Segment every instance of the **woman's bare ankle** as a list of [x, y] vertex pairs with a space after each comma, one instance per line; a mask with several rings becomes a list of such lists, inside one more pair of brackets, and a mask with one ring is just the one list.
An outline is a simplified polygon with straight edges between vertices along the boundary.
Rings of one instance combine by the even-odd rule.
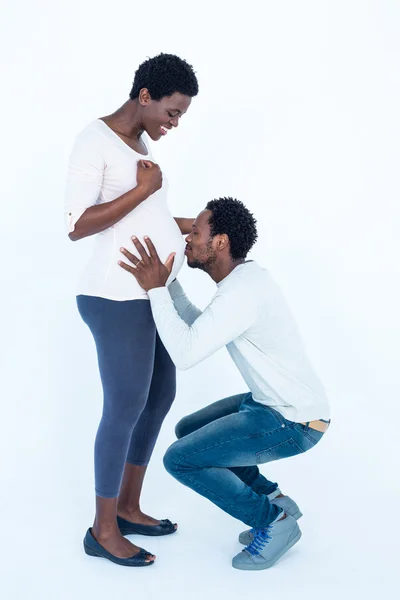
[[122, 537], [122, 536], [117, 525], [117, 522], [113, 523], [98, 523], [95, 519], [92, 529], [92, 533], [95, 538], [100, 544], [100, 540], [108, 540], [113, 538]]

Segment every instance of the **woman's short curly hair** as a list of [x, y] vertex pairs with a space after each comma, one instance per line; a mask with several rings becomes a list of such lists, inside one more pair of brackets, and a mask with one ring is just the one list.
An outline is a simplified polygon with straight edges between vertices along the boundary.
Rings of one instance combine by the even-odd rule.
[[158, 101], [165, 97], [169, 97], [178, 92], [189, 97], [193, 97], [197, 95], [199, 90], [198, 83], [193, 67], [184, 60], [175, 55], [162, 53], [143, 62], [136, 71], [132, 89], [130, 93], [131, 100], [138, 98], [141, 89], [146, 88], [149, 92], [152, 99]]
[[258, 238], [256, 220], [251, 212], [245, 206], [241, 201], [230, 197], [223, 197], [225, 198], [214, 199], [207, 204], [206, 209], [212, 212], [209, 221], [211, 232], [211, 237], [220, 234], [226, 234], [230, 242], [230, 253], [233, 260], [245, 259]]

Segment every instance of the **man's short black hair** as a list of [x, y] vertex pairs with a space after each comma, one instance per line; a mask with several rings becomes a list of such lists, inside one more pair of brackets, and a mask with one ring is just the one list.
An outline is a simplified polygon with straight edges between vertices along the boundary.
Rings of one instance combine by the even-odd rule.
[[214, 199], [207, 204], [206, 209], [212, 212], [209, 221], [211, 232], [211, 237], [220, 234], [225, 234], [229, 237], [230, 245], [230, 253], [233, 260], [245, 259], [248, 253], [255, 243], [258, 237], [256, 225], [256, 220], [251, 212], [245, 206], [241, 201], [228, 197]]
[[129, 96], [133, 100], [138, 98], [141, 89], [146, 88], [149, 92], [152, 99], [158, 101], [165, 97], [169, 97], [177, 92], [190, 97], [195, 97], [198, 93], [198, 82], [193, 67], [184, 60], [175, 55], [162, 53], [143, 62], [136, 71], [132, 89]]

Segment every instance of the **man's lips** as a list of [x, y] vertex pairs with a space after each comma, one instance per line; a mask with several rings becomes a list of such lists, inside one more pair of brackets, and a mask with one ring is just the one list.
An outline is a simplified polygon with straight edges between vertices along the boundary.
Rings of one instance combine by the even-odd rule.
[[191, 251], [189, 247], [186, 246], [185, 251], [185, 255], [189, 253], [187, 252], [190, 252]]

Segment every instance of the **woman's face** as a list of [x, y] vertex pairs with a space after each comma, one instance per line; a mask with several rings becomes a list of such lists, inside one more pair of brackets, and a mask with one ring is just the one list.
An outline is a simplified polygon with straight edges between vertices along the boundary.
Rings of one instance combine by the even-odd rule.
[[191, 103], [191, 97], [176, 93], [169, 97], [165, 97], [158, 101], [152, 100], [147, 89], [142, 89], [139, 97], [139, 101], [142, 107], [142, 126], [153, 141], [157, 141], [168, 133], [168, 130], [178, 126], [179, 120], [187, 111]]

